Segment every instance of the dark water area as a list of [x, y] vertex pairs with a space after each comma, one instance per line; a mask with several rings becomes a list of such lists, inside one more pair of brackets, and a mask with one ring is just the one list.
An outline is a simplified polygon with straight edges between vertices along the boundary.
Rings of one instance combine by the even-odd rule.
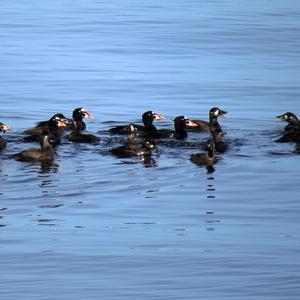
[[[0, 281], [1, 299], [226, 299], [300, 299], [300, 241], [299, 154], [294, 154], [294, 143], [274, 143], [285, 125], [275, 121], [275, 116], [290, 110], [300, 116], [300, 4], [296, 1], [186, 1], [181, 3], [173, 1], [86, 1], [25, 1], [1, 1], [0, 6], [0, 61], [0, 121], [11, 125], [13, 129], [2, 136], [9, 142], [0, 157]], [[122, 138], [108, 135], [107, 128], [126, 122], [140, 122], [143, 111], [152, 110], [165, 115], [167, 120], [156, 123], [158, 128], [171, 128], [176, 115], [208, 120], [208, 109], [215, 105], [229, 112], [227, 117], [219, 119], [230, 145], [229, 151], [220, 155], [213, 173], [190, 162], [190, 155], [201, 151], [200, 147], [208, 138], [208, 134], [191, 132], [185, 143], [159, 144], [160, 154], [153, 156], [150, 162], [135, 158], [116, 158], [108, 150], [122, 143]], [[86, 121], [88, 131], [102, 138], [98, 144], [74, 144], [65, 139], [57, 148], [53, 164], [49, 166], [19, 162], [8, 158], [11, 154], [38, 145], [34, 143], [22, 143], [23, 131], [38, 121], [49, 119], [57, 111], [70, 117], [73, 109], [83, 105], [95, 118]]]

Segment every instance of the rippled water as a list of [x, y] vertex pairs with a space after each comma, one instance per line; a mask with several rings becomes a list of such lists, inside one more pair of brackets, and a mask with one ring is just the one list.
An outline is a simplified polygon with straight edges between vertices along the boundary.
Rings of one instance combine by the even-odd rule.
[[[275, 116], [288, 111], [300, 114], [299, 94], [300, 7], [298, 1], [186, 1], [182, 3], [171, 1], [96, 1], [88, 0], [39, 1], [1, 1], [0, 39], [1, 43], [0, 120], [13, 126], [13, 130], [5, 134], [8, 144], [0, 159], [0, 281], [1, 299], [266, 299], [299, 299], [300, 290], [299, 181], [299, 155], [293, 154], [294, 145], [273, 143], [284, 124], [275, 122]], [[188, 143], [171, 147], [160, 145], [161, 154], [154, 157], [150, 165], [138, 159], [121, 159], [111, 156], [108, 150], [119, 144], [119, 139], [112, 138], [105, 130], [116, 124], [127, 122], [139, 122], [144, 111], [155, 110], [168, 118], [157, 127], [171, 128], [173, 118], [178, 115], [207, 119], [207, 112], [213, 105], [229, 111], [227, 119], [220, 119], [231, 149], [221, 156], [213, 174], [189, 162], [190, 154], [202, 151], [197, 147], [209, 137], [202, 133], [190, 133]], [[87, 121], [88, 131], [102, 137], [98, 145], [74, 145], [66, 140], [58, 147], [53, 166], [17, 162], [8, 158], [10, 154], [35, 145], [21, 143], [22, 131], [38, 121], [47, 119], [57, 111], [70, 116], [74, 107], [84, 106], [95, 118]]]

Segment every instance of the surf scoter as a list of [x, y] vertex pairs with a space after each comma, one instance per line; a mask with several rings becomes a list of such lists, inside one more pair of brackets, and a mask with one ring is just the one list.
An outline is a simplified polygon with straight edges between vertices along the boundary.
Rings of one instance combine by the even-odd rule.
[[43, 131], [39, 137], [40, 141], [40, 145], [41, 147], [40, 149], [36, 149], [34, 148], [28, 149], [14, 155], [13, 156], [16, 160], [28, 162], [51, 162], [53, 159], [54, 155], [54, 151], [52, 146], [50, 143], [50, 133], [47, 131]]
[[183, 139], [187, 138], [188, 134], [187, 130], [188, 126], [189, 128], [197, 126], [197, 124], [186, 117], [184, 116], [177, 116], [174, 120], [174, 126], [175, 130], [167, 129], [158, 129], [154, 131], [143, 133], [143, 136], [149, 138], [153, 138], [157, 139], [162, 138], [174, 137], [177, 139]]
[[295, 114], [294, 114], [290, 112], [285, 113], [285, 114], [277, 116], [279, 120], [288, 122], [288, 125], [285, 126], [282, 136], [275, 140], [275, 142], [281, 142], [279, 143], [289, 142], [293, 142], [300, 143], [300, 121]]
[[212, 140], [207, 144], [206, 151], [206, 152], [194, 154], [192, 154], [190, 160], [194, 163], [198, 165], [208, 166], [212, 166], [213, 164], [217, 163], [218, 160], [216, 156], [215, 155], [215, 146], [213, 141]]
[[47, 121], [44, 121], [38, 122], [36, 126], [23, 132], [29, 135], [23, 138], [24, 141], [40, 141], [40, 137], [42, 136], [45, 131], [49, 132], [51, 136], [51, 143], [54, 144], [59, 144], [62, 136], [64, 132], [64, 128], [69, 121], [68, 120], [63, 114], [58, 113], [54, 115]]
[[211, 132], [212, 138], [213, 141], [215, 146], [215, 150], [220, 153], [222, 153], [226, 152], [228, 148], [228, 144], [224, 141], [224, 133], [222, 131], [218, 130], [217, 131], [213, 131]]
[[[6, 131], [11, 129], [11, 126], [6, 124], [4, 124], [0, 122], [0, 132], [1, 132], [5, 133]], [[5, 139], [3, 139], [0, 135], [0, 151], [5, 148], [5, 147], [7, 143]]]
[[287, 112], [283, 114], [276, 117], [278, 119], [281, 121], [285, 121], [289, 123], [285, 126], [284, 131], [288, 131], [296, 129], [296, 130], [300, 130], [300, 121], [295, 114], [290, 112]]
[[81, 131], [81, 125], [83, 125], [79, 122], [79, 123], [76, 121], [73, 122], [73, 129], [68, 138], [69, 140], [73, 142], [86, 143], [94, 143], [100, 140], [99, 139], [99, 138], [91, 134], [82, 134]]
[[227, 112], [222, 110], [221, 109], [217, 107], [214, 107], [210, 109], [209, 114], [209, 122], [202, 120], [190, 120], [197, 124], [197, 126], [192, 128], [193, 130], [202, 131], [212, 131], [210, 132], [221, 130], [222, 132], [222, 129], [220, 125], [217, 120], [219, 116], [220, 116], [224, 117]]
[[[72, 114], [73, 122], [76, 122], [77, 126], [78, 127], [80, 131], [82, 131], [86, 129], [86, 125], [84, 121], [83, 122], [83, 118], [92, 119], [93, 119], [93, 116], [86, 111], [85, 108], [81, 107], [74, 109], [73, 113]], [[74, 128], [69, 128], [71, 129], [75, 128], [73, 127]]]
[[143, 156], [147, 156], [151, 155], [152, 151], [154, 151], [158, 152], [158, 150], [154, 141], [150, 139], [145, 139], [139, 144], [126, 144], [122, 146], [111, 149], [111, 153], [119, 157]]
[[[165, 119], [165, 117], [159, 114], [152, 111], [146, 111], [142, 116], [142, 121], [144, 125], [145, 126], [141, 125], [133, 124], [141, 133], [150, 132], [154, 132], [158, 129], [154, 126], [153, 121], [155, 120], [159, 121]], [[114, 127], [110, 129], [109, 130], [110, 133], [115, 134], [128, 134], [130, 131], [129, 125], [122, 125]]]

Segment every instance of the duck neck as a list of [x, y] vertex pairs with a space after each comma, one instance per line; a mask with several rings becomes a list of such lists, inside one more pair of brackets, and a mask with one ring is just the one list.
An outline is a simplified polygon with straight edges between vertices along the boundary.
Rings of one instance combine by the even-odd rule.
[[209, 157], [212, 158], [214, 155], [214, 151], [210, 148], [208, 148], [207, 152]]
[[75, 121], [74, 119], [73, 123], [73, 127], [72, 134], [79, 134], [81, 130], [82, 126], [80, 125], [82, 125], [80, 121]]
[[218, 124], [218, 122], [217, 117], [213, 116], [210, 115], [209, 118], [210, 124], [213, 125]]
[[48, 137], [43, 137], [43, 138], [40, 144], [41, 146], [41, 150], [45, 152], [46, 151], [53, 151], [53, 149], [50, 143], [49, 142]]
[[145, 122], [144, 124], [147, 131], [155, 131], [158, 129], [152, 124], [154, 123], [149, 122]]
[[148, 131], [155, 131], [157, 130], [155, 126], [153, 124], [153, 119], [150, 118], [146, 116], [143, 116], [142, 120], [145, 127]]
[[175, 128], [175, 138], [179, 139], [183, 139], [187, 137], [188, 136], [186, 127], [185, 123], [179, 122], [175, 122], [174, 126]]
[[297, 125], [300, 126], [300, 122], [296, 117], [295, 119], [289, 120], [289, 124], [293, 125]]
[[79, 115], [77, 114], [74, 115], [73, 113], [73, 120], [76, 121], [82, 121], [83, 119], [83, 117], [80, 113]]
[[50, 132], [54, 132], [58, 130], [59, 127], [57, 126], [56, 122], [49, 122], [49, 130]]
[[175, 129], [175, 132], [179, 134], [186, 135], [187, 133], [186, 124], [185, 126], [185, 121], [181, 122], [176, 122], [176, 120], [174, 125]]

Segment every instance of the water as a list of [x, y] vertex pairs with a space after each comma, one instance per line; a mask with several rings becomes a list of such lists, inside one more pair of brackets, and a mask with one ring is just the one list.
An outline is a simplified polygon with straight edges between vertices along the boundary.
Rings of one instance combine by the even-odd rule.
[[[300, 115], [299, 94], [300, 7], [298, 1], [186, 1], [182, 3], [171, 1], [83, 1], [1, 1], [0, 41], [1, 78], [0, 83], [0, 120], [13, 126], [13, 131], [4, 135], [9, 142], [0, 159], [0, 231], [1, 299], [282, 299], [298, 299], [300, 294], [299, 215], [299, 155], [293, 154], [294, 144], [277, 144], [272, 142], [280, 133], [283, 124], [275, 122], [274, 116], [290, 110]], [[190, 133], [189, 143], [182, 147], [160, 146], [161, 153], [150, 166], [137, 159], [119, 159], [111, 156], [107, 150], [119, 143], [105, 132], [108, 128], [118, 123], [139, 121], [142, 112], [151, 109], [168, 117], [158, 127], [171, 127], [173, 118], [178, 115], [207, 119], [207, 112], [213, 105], [229, 111], [228, 118], [220, 120], [230, 142], [230, 151], [222, 155], [213, 173], [208, 174], [205, 168], [197, 167], [189, 161], [190, 154], [201, 150], [194, 146], [207, 140], [207, 134]], [[102, 137], [100, 145], [75, 145], [65, 140], [58, 148], [54, 163], [50, 168], [13, 161], [7, 155], [34, 146], [19, 142], [23, 130], [59, 111], [69, 116], [74, 108], [83, 105], [95, 118], [87, 121], [88, 131]]]

